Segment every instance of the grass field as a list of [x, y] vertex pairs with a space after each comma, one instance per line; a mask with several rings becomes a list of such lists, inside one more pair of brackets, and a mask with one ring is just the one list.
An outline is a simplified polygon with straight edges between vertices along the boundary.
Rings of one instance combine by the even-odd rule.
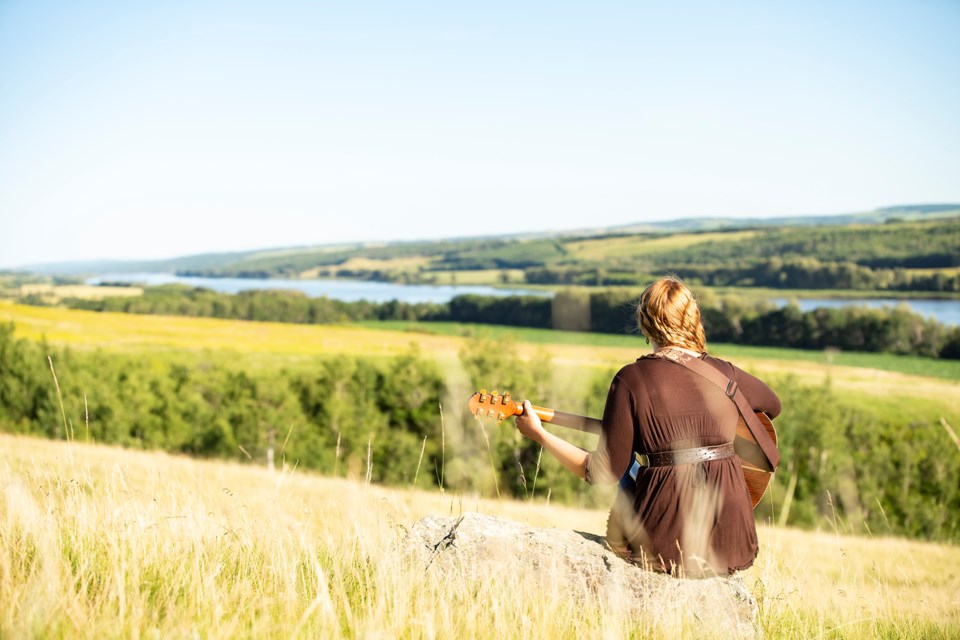
[[415, 256], [411, 257], [400, 257], [388, 259], [375, 259], [360, 257], [352, 257], [339, 264], [311, 268], [300, 273], [300, 278], [312, 278], [323, 277], [334, 273], [339, 270], [363, 271], [402, 272], [414, 272], [428, 264], [429, 259], [423, 256]]
[[108, 297], [135, 297], [143, 295], [143, 287], [79, 285], [23, 284], [16, 290], [19, 296], [38, 296], [55, 303], [65, 298], [78, 298], [98, 300]]
[[637, 256], [654, 256], [667, 252], [709, 242], [730, 242], [754, 237], [759, 233], [753, 229], [744, 231], [676, 234], [659, 237], [633, 236], [618, 236], [589, 239], [566, 243], [565, 248], [576, 260], [589, 261], [600, 261], [609, 259], [624, 258], [636, 259]]
[[[422, 570], [404, 563], [394, 551], [405, 529], [420, 517], [478, 511], [544, 526], [603, 533], [606, 513], [535, 502], [496, 501], [477, 496], [381, 487], [293, 471], [272, 472], [250, 465], [203, 461], [107, 447], [0, 435], [0, 637], [455, 637], [674, 637], [694, 623], [663, 619], [637, 620], [594, 606], [577, 606], [560, 593], [529, 592], [523, 579], [491, 568], [479, 593], [457, 582], [428, 579]], [[884, 537], [851, 537], [831, 528], [809, 532], [762, 525], [759, 563], [744, 574], [760, 604], [758, 626], [767, 638], [948, 638], [960, 636], [960, 547]], [[619, 366], [649, 349], [636, 337], [435, 324], [377, 324], [370, 326], [316, 326], [90, 312], [0, 303], [0, 322], [15, 322], [15, 335], [81, 349], [100, 349], [160, 358], [167, 353], [224, 359], [250, 366], [310, 366], [316, 357], [335, 354], [396, 355], [417, 343], [424, 354], [450, 364], [472, 334], [505, 341], [531, 362], [547, 353], [553, 366], [571, 371]], [[952, 363], [870, 354], [834, 354], [714, 345], [711, 350], [765, 376], [790, 374], [813, 384], [830, 377], [835, 388], [889, 411], [915, 411], [918, 405], [960, 424], [960, 376]]]
[[[827, 352], [720, 344], [708, 346], [712, 354], [731, 361], [763, 377], [791, 376], [809, 384], [820, 384], [829, 379], [832, 386], [852, 400], [881, 411], [887, 416], [944, 418], [954, 423], [960, 422], [960, 362], [886, 354]], [[593, 366], [615, 367], [631, 361], [649, 350], [637, 337], [603, 334], [449, 323], [378, 322], [362, 324], [374, 331], [394, 330], [402, 334], [429, 337], [438, 335], [466, 337], [480, 335], [522, 345], [538, 345], [552, 355], [555, 363], [572, 367]]]
[[434, 271], [425, 275], [438, 285], [476, 285], [499, 286], [519, 286], [525, 289], [531, 289], [536, 288], [524, 282], [524, 272], [519, 269], [483, 269], [479, 270], [454, 270]]
[[[126, 352], [151, 352], [172, 350], [201, 351], [207, 350], [276, 355], [279, 359], [345, 353], [380, 355], [394, 355], [406, 349], [412, 339], [395, 332], [373, 332], [360, 327], [302, 325], [279, 323], [265, 323], [190, 317], [88, 312], [58, 308], [17, 305], [0, 301], [0, 322], [15, 322], [17, 335], [33, 339], [46, 338], [49, 342], [84, 349], [100, 348]], [[449, 338], [437, 336], [423, 340], [424, 349], [442, 351], [453, 346]]]
[[[709, 344], [710, 352], [719, 357], [736, 360], [745, 359], [755, 360], [802, 361], [827, 366], [867, 368], [916, 375], [938, 377], [948, 380], [960, 380], [960, 361], [948, 360], [937, 360], [914, 356], [902, 356], [893, 354], [806, 350], [726, 344]], [[357, 325], [381, 330], [385, 329], [418, 334], [456, 336], [484, 334], [496, 338], [510, 338], [524, 343], [550, 345], [584, 346], [634, 350], [645, 347], [636, 335], [622, 335], [548, 330], [517, 327], [436, 322], [383, 321], [361, 323]]]
[[[352, 481], [222, 462], [203, 461], [110, 447], [0, 435], [0, 638], [182, 637], [573, 638], [677, 637], [681, 631], [696, 630], [695, 621], [632, 618], [594, 603], [572, 603], [564, 593], [527, 590], [528, 580], [494, 566], [480, 568], [484, 587], [470, 589], [455, 578], [433, 578], [395, 552], [405, 530], [421, 517], [477, 511], [540, 526], [603, 533], [606, 513], [543, 503], [488, 500], [476, 496], [386, 488]], [[960, 636], [960, 547], [883, 537], [851, 537], [828, 530], [812, 532], [760, 526], [761, 551], [757, 564], [744, 575], [759, 604], [758, 630], [767, 638], [948, 638]]]
[[[648, 349], [637, 336], [574, 332], [496, 326], [392, 321], [360, 323], [342, 326], [252, 322], [204, 318], [105, 313], [23, 305], [0, 301], [0, 322], [15, 322], [19, 335], [84, 348], [105, 348], [118, 350], [161, 349], [224, 349], [245, 352], [270, 352], [284, 354], [317, 355], [342, 352], [347, 353], [393, 354], [404, 350], [412, 341], [420, 343], [424, 350], [445, 353], [455, 350], [466, 336], [479, 335], [514, 341], [526, 345], [550, 346], [560, 357], [576, 360], [577, 354], [587, 352], [597, 356], [578, 361], [594, 360], [597, 366], [628, 362]], [[940, 378], [950, 381], [960, 380], [960, 361], [942, 360], [885, 354], [830, 352], [723, 344], [710, 344], [711, 352], [726, 358], [784, 362], [807, 362], [827, 368], [863, 368]]]

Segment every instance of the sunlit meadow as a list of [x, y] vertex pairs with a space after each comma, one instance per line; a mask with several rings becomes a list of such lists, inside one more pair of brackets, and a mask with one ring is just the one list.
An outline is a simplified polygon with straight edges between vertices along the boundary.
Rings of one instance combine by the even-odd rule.
[[[678, 633], [706, 634], [694, 621], [671, 617], [639, 619], [596, 605], [571, 603], [563, 593], [532, 589], [532, 581], [492, 565], [482, 586], [427, 571], [405, 560], [400, 550], [405, 532], [419, 517], [478, 511], [545, 527], [560, 527], [602, 533], [606, 513], [535, 502], [481, 499], [476, 496], [381, 487], [354, 480], [324, 478], [287, 467], [272, 471], [257, 466], [199, 460], [99, 446], [3, 435], [0, 446], [0, 637], [423, 637], [673, 637]], [[829, 530], [810, 532], [761, 526], [761, 558], [745, 576], [759, 602], [758, 630], [768, 637], [955, 637], [960, 631], [960, 549], [954, 546], [880, 537], [851, 537]]]

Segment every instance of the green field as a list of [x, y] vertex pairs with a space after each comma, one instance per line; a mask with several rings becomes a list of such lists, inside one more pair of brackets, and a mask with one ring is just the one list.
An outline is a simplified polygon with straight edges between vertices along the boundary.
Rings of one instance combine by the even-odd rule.
[[[371, 356], [396, 356], [416, 344], [423, 353], [456, 370], [457, 355], [470, 336], [485, 336], [514, 346], [520, 358], [530, 361], [548, 358], [559, 372], [569, 376], [584, 368], [609, 371], [635, 359], [650, 349], [639, 337], [450, 323], [373, 323], [338, 326], [239, 321], [204, 318], [104, 313], [21, 305], [0, 301], [0, 322], [13, 322], [18, 336], [86, 350], [102, 349], [132, 354], [183, 353], [231, 360], [259, 367], [309, 367], [313, 357], [340, 354]], [[865, 398], [864, 402], [902, 408], [913, 404], [922, 412], [941, 412], [960, 423], [960, 366], [959, 362], [880, 354], [830, 353], [731, 345], [708, 345], [715, 355], [735, 360], [738, 364], [763, 375], [790, 376], [807, 384], [820, 385], [826, 380], [850, 398]]]
[[[816, 351], [724, 344], [708, 344], [711, 354], [726, 359], [774, 360], [781, 361], [804, 361], [829, 366], [865, 368], [896, 372], [912, 375], [936, 377], [954, 381], [960, 380], [960, 361], [942, 360], [912, 356], [903, 356], [891, 354], [830, 351]], [[356, 324], [372, 329], [404, 332], [414, 335], [462, 336], [483, 335], [496, 339], [506, 338], [523, 343], [549, 345], [571, 345], [587, 347], [607, 347], [627, 350], [635, 349], [640, 355], [648, 349], [639, 335], [629, 336], [596, 333], [560, 331], [530, 328], [433, 322], [382, 321]]]

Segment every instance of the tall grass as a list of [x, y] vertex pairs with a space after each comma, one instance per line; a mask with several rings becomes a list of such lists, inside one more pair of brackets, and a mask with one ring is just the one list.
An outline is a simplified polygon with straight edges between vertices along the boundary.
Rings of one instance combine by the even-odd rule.
[[[182, 458], [106, 447], [0, 435], [0, 637], [399, 637], [422, 638], [473, 637], [670, 637], [702, 631], [693, 621], [654, 617], [641, 620], [597, 603], [576, 603], [532, 576], [514, 575], [498, 566], [480, 567], [480, 583], [431, 572], [407, 562], [399, 551], [406, 529], [421, 516], [479, 511], [543, 526], [602, 532], [606, 513], [547, 505], [538, 501], [487, 500], [476, 496], [389, 489], [356, 481], [316, 477], [298, 472]], [[746, 577], [760, 603], [759, 628], [768, 638], [956, 637], [960, 632], [956, 595], [960, 589], [960, 549], [947, 545], [761, 527], [761, 557]]]

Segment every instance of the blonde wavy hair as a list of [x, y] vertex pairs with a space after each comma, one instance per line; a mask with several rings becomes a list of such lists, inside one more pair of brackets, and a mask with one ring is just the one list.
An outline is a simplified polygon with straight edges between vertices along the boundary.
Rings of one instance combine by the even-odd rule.
[[661, 346], [674, 346], [690, 349], [701, 353], [706, 352], [706, 339], [698, 304], [691, 291], [678, 277], [668, 276], [659, 279], [648, 286], [641, 295], [636, 311], [637, 322], [640, 330], [646, 337]]

